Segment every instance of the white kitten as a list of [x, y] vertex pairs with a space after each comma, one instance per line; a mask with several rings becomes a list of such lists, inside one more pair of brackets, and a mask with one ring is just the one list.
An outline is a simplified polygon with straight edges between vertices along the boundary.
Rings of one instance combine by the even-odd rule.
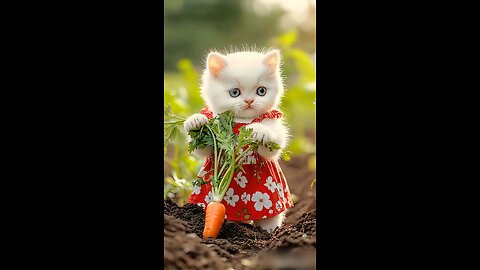
[[[272, 109], [277, 109], [284, 91], [280, 70], [280, 54], [278, 50], [273, 50], [265, 54], [257, 52], [236, 52], [225, 56], [216, 52], [210, 53], [207, 58], [207, 67], [204, 71], [202, 78], [201, 94], [214, 116], [231, 109], [236, 117], [235, 121], [246, 123]], [[257, 139], [266, 142], [272, 141], [278, 143], [282, 148], [286, 147], [288, 135], [286, 128], [281, 119], [267, 119], [259, 123], [248, 124], [248, 128], [252, 128]], [[187, 131], [200, 127], [207, 122], [208, 118], [201, 114], [194, 114], [187, 119], [184, 126]], [[271, 152], [264, 147], [259, 147], [259, 154], [267, 158], [279, 159], [280, 150]], [[211, 155], [211, 149], [204, 149], [196, 152], [203, 156]]]
[[[201, 95], [214, 116], [229, 110], [234, 112], [236, 123], [248, 123], [263, 114], [271, 110], [278, 109], [284, 90], [280, 69], [280, 52], [275, 49], [264, 54], [259, 52], [237, 52], [225, 55], [212, 51], [208, 56], [202, 78]], [[287, 130], [281, 119], [266, 119], [260, 122], [250, 124], [246, 127], [253, 129], [253, 138], [264, 143], [274, 142], [285, 148], [288, 136]], [[200, 127], [208, 121], [207, 117], [201, 114], [195, 114], [186, 119], [185, 126], [186, 132]], [[275, 227], [280, 227], [284, 217], [284, 212], [274, 217], [254, 222], [271, 232]], [[281, 150], [271, 151], [262, 146], [258, 150], [258, 154], [268, 159], [278, 160]], [[195, 151], [200, 155], [209, 156], [212, 152], [212, 148], [207, 148]]]

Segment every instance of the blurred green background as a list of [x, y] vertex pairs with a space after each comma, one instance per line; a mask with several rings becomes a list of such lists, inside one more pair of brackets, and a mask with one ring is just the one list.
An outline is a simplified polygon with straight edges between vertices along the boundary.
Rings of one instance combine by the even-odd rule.
[[[205, 57], [210, 49], [241, 48], [245, 45], [260, 48], [274, 47], [281, 50], [283, 59], [283, 74], [286, 78], [286, 92], [281, 106], [293, 137], [288, 148], [293, 153], [291, 162], [295, 162], [295, 156], [309, 156], [305, 169], [315, 170], [315, 99], [316, 95], [315, 56], [316, 49], [315, 22], [316, 5], [314, 0], [248, 0], [236, 1], [214, 0], [172, 0], [164, 2], [165, 19], [164, 24], [164, 96], [165, 104], [170, 105], [174, 113], [185, 118], [205, 107], [199, 93], [200, 77]], [[182, 206], [191, 192], [191, 184], [204, 161], [188, 153], [185, 133], [182, 129], [180, 133], [168, 146], [164, 165], [165, 178], [164, 183], [164, 198], [170, 197]]]

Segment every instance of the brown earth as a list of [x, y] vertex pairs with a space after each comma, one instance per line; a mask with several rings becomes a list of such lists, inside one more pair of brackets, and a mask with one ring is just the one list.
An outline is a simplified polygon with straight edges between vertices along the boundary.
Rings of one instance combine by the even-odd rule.
[[280, 162], [292, 193], [296, 195], [298, 202], [291, 208], [287, 212], [284, 226], [270, 233], [256, 226], [225, 221], [217, 239], [202, 239], [204, 220], [204, 210], [197, 205], [187, 204], [181, 207], [169, 199], [164, 201], [164, 269], [203, 269], [224, 270], [228, 269], [243, 270], [257, 269], [261, 270], [272, 269], [315, 269], [316, 261], [315, 253], [316, 249], [316, 207], [315, 186], [311, 190], [310, 185], [315, 176], [315, 172], [307, 169], [308, 157], [307, 155], [293, 157], [289, 162]]

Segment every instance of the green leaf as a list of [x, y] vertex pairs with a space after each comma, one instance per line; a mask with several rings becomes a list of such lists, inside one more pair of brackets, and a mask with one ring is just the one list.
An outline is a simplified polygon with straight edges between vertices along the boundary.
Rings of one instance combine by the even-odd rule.
[[169, 142], [175, 139], [176, 136], [180, 133], [177, 126], [175, 125], [169, 124], [165, 124], [164, 127], [164, 155], [166, 155], [167, 150]]
[[270, 142], [265, 145], [265, 146], [269, 151], [273, 151], [281, 149], [281, 148], [278, 144], [273, 142]]
[[179, 127], [183, 126], [185, 119], [174, 114], [173, 113], [169, 104], [165, 105], [164, 106], [164, 155], [166, 155], [168, 147], [168, 144], [172, 141], [176, 139], [176, 138], [180, 133]]
[[277, 38], [277, 42], [279, 42], [282, 47], [290, 48], [296, 41], [298, 37], [298, 35], [296, 31], [292, 31], [281, 35]]
[[298, 202], [298, 198], [296, 194], [291, 193], [291, 197], [294, 204], [296, 204]]
[[196, 111], [200, 110], [203, 103], [203, 101], [200, 95], [200, 91], [199, 87], [200, 83], [199, 76], [197, 72], [194, 67], [193, 63], [188, 59], [182, 59], [177, 62], [177, 67], [180, 71], [182, 75], [184, 82], [186, 82], [186, 90], [184, 87], [185, 94], [184, 98], [188, 106], [192, 108], [192, 111]]
[[195, 186], [201, 187], [200, 186], [209, 183], [203, 179], [205, 178], [198, 178], [196, 179], [193, 181], [192, 180], [192, 185]]
[[316, 79], [315, 69], [313, 61], [309, 55], [305, 52], [299, 49], [292, 49], [288, 51], [288, 55], [287, 56], [293, 59], [295, 63], [296, 70], [300, 73], [300, 83], [307, 83], [313, 81], [317, 80]]
[[315, 171], [316, 169], [316, 155], [313, 155], [309, 157], [308, 162], [308, 166], [310, 170]]
[[288, 161], [292, 158], [290, 156], [291, 152], [286, 150], [283, 150], [281, 156], [282, 159], [286, 161]]

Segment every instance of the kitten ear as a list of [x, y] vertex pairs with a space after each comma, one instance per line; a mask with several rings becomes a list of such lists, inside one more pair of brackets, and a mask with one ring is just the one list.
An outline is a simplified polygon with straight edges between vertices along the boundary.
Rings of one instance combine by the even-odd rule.
[[279, 65], [280, 59], [280, 51], [278, 50], [273, 50], [265, 54], [263, 62], [268, 68], [268, 72], [269, 74], [273, 74], [276, 72]]
[[225, 59], [223, 55], [220, 54], [215, 52], [212, 52], [208, 55], [207, 60], [207, 65], [210, 73], [217, 79], [219, 75], [224, 68], [227, 64]]

